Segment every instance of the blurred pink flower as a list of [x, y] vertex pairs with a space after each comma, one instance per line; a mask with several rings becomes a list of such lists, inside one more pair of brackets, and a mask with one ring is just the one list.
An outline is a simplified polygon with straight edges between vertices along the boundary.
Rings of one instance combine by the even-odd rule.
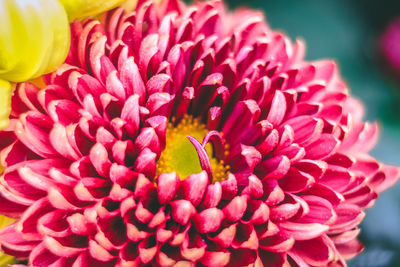
[[368, 154], [377, 139], [377, 125], [361, 122], [362, 106], [350, 97], [333, 61], [308, 62], [303, 60], [304, 47], [301, 42], [291, 43], [284, 34], [270, 30], [260, 13], [245, 9], [229, 13], [220, 1], [200, 2], [188, 7], [177, 0], [165, 0], [159, 5], [149, 2], [139, 2], [135, 12], [126, 14], [120, 8], [107, 13], [102, 22], [91, 20], [72, 24], [72, 46], [66, 63], [46, 78], [47, 87], [43, 91], [29, 83], [20, 83], [13, 97], [11, 126], [1, 133], [1, 161], [6, 168], [0, 184], [0, 213], [17, 218], [17, 222], [0, 231], [0, 247], [8, 254], [27, 259], [32, 266], [132, 266], [149, 264], [167, 266], [182, 262], [212, 266], [242, 266], [255, 263], [267, 266], [346, 266], [345, 261], [363, 250], [357, 238], [365, 209], [372, 205], [378, 194], [396, 181], [399, 169], [378, 162]]
[[380, 42], [380, 47], [383, 55], [389, 66], [392, 70], [396, 72], [396, 74], [400, 73], [400, 17], [392, 21], [385, 30], [381, 37]]

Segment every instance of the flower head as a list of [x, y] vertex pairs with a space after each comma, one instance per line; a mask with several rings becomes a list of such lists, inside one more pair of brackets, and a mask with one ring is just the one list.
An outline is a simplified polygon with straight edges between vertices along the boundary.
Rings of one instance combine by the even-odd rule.
[[368, 154], [377, 139], [377, 125], [361, 122], [362, 106], [350, 96], [332, 61], [307, 62], [303, 59], [304, 47], [301, 42], [291, 43], [286, 36], [269, 28], [259, 13], [244, 9], [229, 13], [219, 1], [201, 2], [189, 7], [176, 0], [169, 0], [157, 5], [150, 1], [139, 3], [135, 13], [125, 13], [120, 8], [107, 13], [102, 21], [90, 20], [72, 23], [72, 45], [65, 64], [45, 78], [47, 86], [42, 91], [30, 83], [20, 83], [13, 97], [12, 122], [7, 130], [1, 132], [1, 162], [6, 168], [0, 182], [0, 213], [17, 218], [16, 223], [0, 231], [0, 246], [6, 253], [28, 259], [32, 266], [96, 266], [154, 265], [171, 266], [179, 262], [200, 263], [209, 266], [242, 266], [259, 262], [267, 266], [297, 265], [302, 266], [345, 265], [345, 260], [361, 252], [362, 246], [357, 239], [359, 224], [364, 216], [363, 210], [372, 205], [378, 193], [395, 183], [399, 169], [378, 162]]

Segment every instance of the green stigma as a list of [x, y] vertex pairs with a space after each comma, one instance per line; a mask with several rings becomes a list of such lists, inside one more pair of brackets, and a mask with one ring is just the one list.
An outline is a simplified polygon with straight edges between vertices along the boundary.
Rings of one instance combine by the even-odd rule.
[[[198, 154], [194, 146], [186, 136], [191, 136], [195, 138], [200, 142], [207, 135], [208, 131], [205, 125], [197, 118], [187, 115], [185, 115], [175, 126], [173, 122], [168, 123], [166, 134], [166, 146], [157, 163], [157, 174], [164, 173], [176, 172], [182, 181], [191, 174], [200, 173], [202, 170]], [[208, 142], [205, 147], [210, 161], [213, 175], [213, 182], [224, 180], [227, 176], [229, 166], [225, 165], [224, 162], [213, 157], [213, 146]]]

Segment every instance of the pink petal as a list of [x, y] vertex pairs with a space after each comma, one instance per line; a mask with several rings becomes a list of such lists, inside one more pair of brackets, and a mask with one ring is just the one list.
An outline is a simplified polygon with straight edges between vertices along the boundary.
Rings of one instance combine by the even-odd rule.
[[339, 142], [333, 135], [327, 134], [322, 134], [320, 138], [306, 147], [306, 157], [312, 159], [322, 159], [326, 158], [334, 153], [339, 146]]
[[222, 210], [224, 214], [227, 221], [234, 222], [240, 220], [243, 216], [246, 210], [247, 206], [247, 196], [237, 196], [231, 200]]
[[282, 92], [278, 90], [276, 90], [271, 105], [268, 115], [267, 120], [272, 124], [276, 126], [279, 125], [282, 121], [286, 113], [286, 100]]
[[158, 199], [161, 204], [165, 204], [170, 202], [175, 196], [176, 192], [177, 192], [180, 185], [180, 180], [176, 173], [163, 173], [158, 176], [157, 181], [157, 185]]
[[206, 266], [224, 266], [228, 264], [230, 260], [231, 256], [231, 253], [227, 250], [225, 251], [206, 251], [204, 255], [200, 260], [201, 263]]
[[182, 181], [181, 184], [182, 195], [183, 199], [185, 199], [191, 202], [195, 207], [199, 205], [202, 200], [207, 188], [209, 180], [207, 173], [204, 171], [200, 172], [202, 173], [197, 174], [193, 174], [189, 176]]
[[108, 153], [105, 147], [98, 143], [97, 144], [93, 146], [90, 152], [90, 158], [91, 162], [98, 173], [103, 177], [108, 177], [109, 170], [111, 165], [111, 162], [108, 157]]
[[190, 201], [184, 200], [176, 200], [172, 202], [171, 201], [172, 212], [172, 216], [175, 221], [183, 225], [186, 225], [192, 216], [195, 215], [196, 211], [195, 207], [192, 205]]
[[288, 222], [282, 222], [278, 224], [279, 228], [281, 229], [282, 233], [287, 234], [287, 235], [292, 237], [296, 240], [306, 240], [314, 238], [319, 236], [328, 231], [329, 227], [329, 226], [317, 223], [300, 223], [292, 222], [286, 221]]
[[213, 232], [219, 229], [221, 223], [224, 218], [224, 213], [220, 210], [216, 208], [211, 208], [204, 210], [194, 216], [194, 223], [197, 229], [200, 233], [206, 233]]
[[136, 159], [134, 167], [135, 171], [142, 173], [147, 177], [151, 179], [155, 176], [156, 172], [156, 161], [157, 155], [148, 148], [144, 148], [140, 153]]
[[121, 112], [121, 119], [125, 121], [126, 122], [125, 127], [126, 131], [132, 136], [136, 135], [139, 128], [140, 119], [139, 114], [139, 95], [135, 94], [134, 94], [130, 96], [129, 97], [125, 102]]
[[315, 239], [300, 241], [296, 241], [294, 246], [289, 253], [290, 256], [293, 256], [293, 259], [300, 258], [307, 263], [314, 266], [320, 266], [327, 265], [329, 261], [333, 259], [333, 252], [328, 245], [324, 242], [322, 238], [315, 238]]

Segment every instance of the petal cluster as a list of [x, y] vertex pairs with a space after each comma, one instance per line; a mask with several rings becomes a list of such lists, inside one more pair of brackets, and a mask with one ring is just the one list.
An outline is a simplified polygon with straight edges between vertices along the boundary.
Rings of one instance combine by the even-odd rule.
[[[0, 132], [1, 164], [6, 167], [0, 181], [0, 213], [17, 218], [17, 222], [0, 231], [0, 247], [8, 254], [27, 259], [31, 266], [128, 266], [145, 265], [172, 266], [177, 263], [200, 264], [208, 266], [246, 266], [252, 264], [267, 266], [346, 266], [345, 260], [359, 253], [363, 249], [357, 237], [365, 209], [371, 206], [379, 193], [394, 183], [399, 175], [399, 168], [382, 164], [368, 154], [377, 139], [377, 124], [362, 122], [362, 105], [350, 96], [345, 83], [340, 79], [335, 63], [331, 61], [308, 62], [303, 59], [304, 47], [301, 42], [291, 43], [286, 36], [269, 28], [260, 13], [245, 9], [229, 13], [220, 1], [200, 2], [190, 7], [177, 0], [166, 0], [159, 4], [143, 0], [132, 14], [116, 9], [107, 13], [102, 21], [88, 20], [71, 24], [72, 45], [66, 62], [55, 72], [45, 77], [47, 86], [43, 91], [30, 83], [19, 84], [13, 96], [10, 127]], [[208, 169], [182, 178], [175, 173], [157, 173], [157, 163], [168, 141], [166, 135], [168, 122], [181, 120], [187, 114], [201, 120], [209, 131], [222, 136], [227, 145], [225, 151], [214, 151], [216, 156], [230, 166], [225, 178], [216, 181], [211, 178], [212, 170]]]

